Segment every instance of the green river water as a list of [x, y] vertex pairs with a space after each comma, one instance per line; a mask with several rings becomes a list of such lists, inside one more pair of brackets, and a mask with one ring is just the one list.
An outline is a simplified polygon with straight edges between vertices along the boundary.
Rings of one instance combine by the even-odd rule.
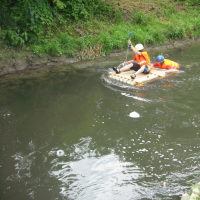
[[[0, 155], [0, 170], [1, 174], [0, 191], [0, 200], [25, 200], [29, 199], [42, 200], [148, 200], [156, 199], [173, 200], [179, 199], [184, 191], [190, 192], [191, 186], [194, 182], [195, 177], [200, 176], [200, 109], [199, 105], [200, 99], [199, 87], [200, 77], [200, 44], [188, 47], [162, 52], [164, 56], [179, 63], [181, 67], [181, 72], [146, 84], [141, 87], [130, 86], [111, 79], [107, 77], [113, 66], [117, 66], [124, 61], [125, 55], [109, 58], [104, 58], [72, 64], [68, 68], [62, 67], [56, 70], [52, 67], [48, 72], [41, 76], [26, 77], [21, 74], [0, 77], [1, 88], [0, 93], [0, 132], [1, 136]], [[158, 52], [149, 52], [151, 62], [155, 61]], [[25, 72], [28, 73], [40, 74], [42, 69]], [[137, 114], [138, 118], [132, 117], [133, 112]], [[130, 54], [129, 59], [134, 56]]]

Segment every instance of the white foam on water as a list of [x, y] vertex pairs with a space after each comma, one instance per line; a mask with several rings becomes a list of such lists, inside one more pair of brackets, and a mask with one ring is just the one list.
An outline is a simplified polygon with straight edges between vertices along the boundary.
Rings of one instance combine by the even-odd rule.
[[128, 97], [141, 101], [149, 102], [152, 101], [144, 98], [143, 98], [135, 96], [133, 96], [129, 94], [125, 93], [121, 93], [122, 95]]
[[57, 156], [60, 156], [58, 157], [63, 156], [65, 155], [65, 154], [63, 150], [58, 150], [57, 152]]

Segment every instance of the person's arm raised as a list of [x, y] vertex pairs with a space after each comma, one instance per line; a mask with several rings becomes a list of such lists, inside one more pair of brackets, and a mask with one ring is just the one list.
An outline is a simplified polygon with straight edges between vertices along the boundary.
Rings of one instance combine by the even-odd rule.
[[134, 53], [140, 56], [142, 55], [142, 53], [135, 49], [131, 43], [131, 41], [129, 39], [128, 43]]

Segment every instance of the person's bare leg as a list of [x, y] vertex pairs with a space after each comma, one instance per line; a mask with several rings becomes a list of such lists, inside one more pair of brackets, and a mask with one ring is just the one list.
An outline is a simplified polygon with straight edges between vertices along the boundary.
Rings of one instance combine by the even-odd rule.
[[121, 72], [128, 70], [132, 67], [133, 67], [133, 63], [131, 63], [129, 64], [124, 67], [120, 69], [120, 73]]
[[137, 74], [139, 74], [143, 72], [145, 68], [145, 66], [144, 64], [141, 68], [132, 75], [131, 76], [132, 79], [135, 79]]
[[137, 71], [136, 71], [135, 75], [139, 74], [143, 72], [145, 68], [145, 65], [144, 65]]

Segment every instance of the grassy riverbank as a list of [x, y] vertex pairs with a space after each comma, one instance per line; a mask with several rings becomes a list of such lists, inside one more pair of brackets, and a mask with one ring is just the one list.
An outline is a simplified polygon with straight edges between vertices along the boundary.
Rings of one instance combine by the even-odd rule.
[[14, 58], [19, 57], [22, 59], [26, 59], [32, 55], [41, 57], [46, 56], [50, 57], [54, 56], [63, 56], [72, 57], [76, 59], [92, 59], [98, 56], [104, 56], [115, 50], [123, 51], [126, 47], [130, 32], [132, 32], [132, 44], [141, 43], [148, 46], [163, 44], [168, 41], [185, 40], [195, 40], [200, 34], [200, 1], [196, 0], [179, 0], [175, 1], [169, 0], [143, 0], [142, 3], [138, 0], [94, 0], [90, 1], [78, 0], [66, 1], [68, 0], [43, 0], [39, 2], [35, 0], [26, 1], [22, 0], [14, 2], [11, 6], [6, 0], [1, 3], [1, 18], [0, 23], [1, 27], [0, 32], [1, 37], [0, 42], [1, 47], [0, 54], [0, 59], [1, 63], [10, 57]]

